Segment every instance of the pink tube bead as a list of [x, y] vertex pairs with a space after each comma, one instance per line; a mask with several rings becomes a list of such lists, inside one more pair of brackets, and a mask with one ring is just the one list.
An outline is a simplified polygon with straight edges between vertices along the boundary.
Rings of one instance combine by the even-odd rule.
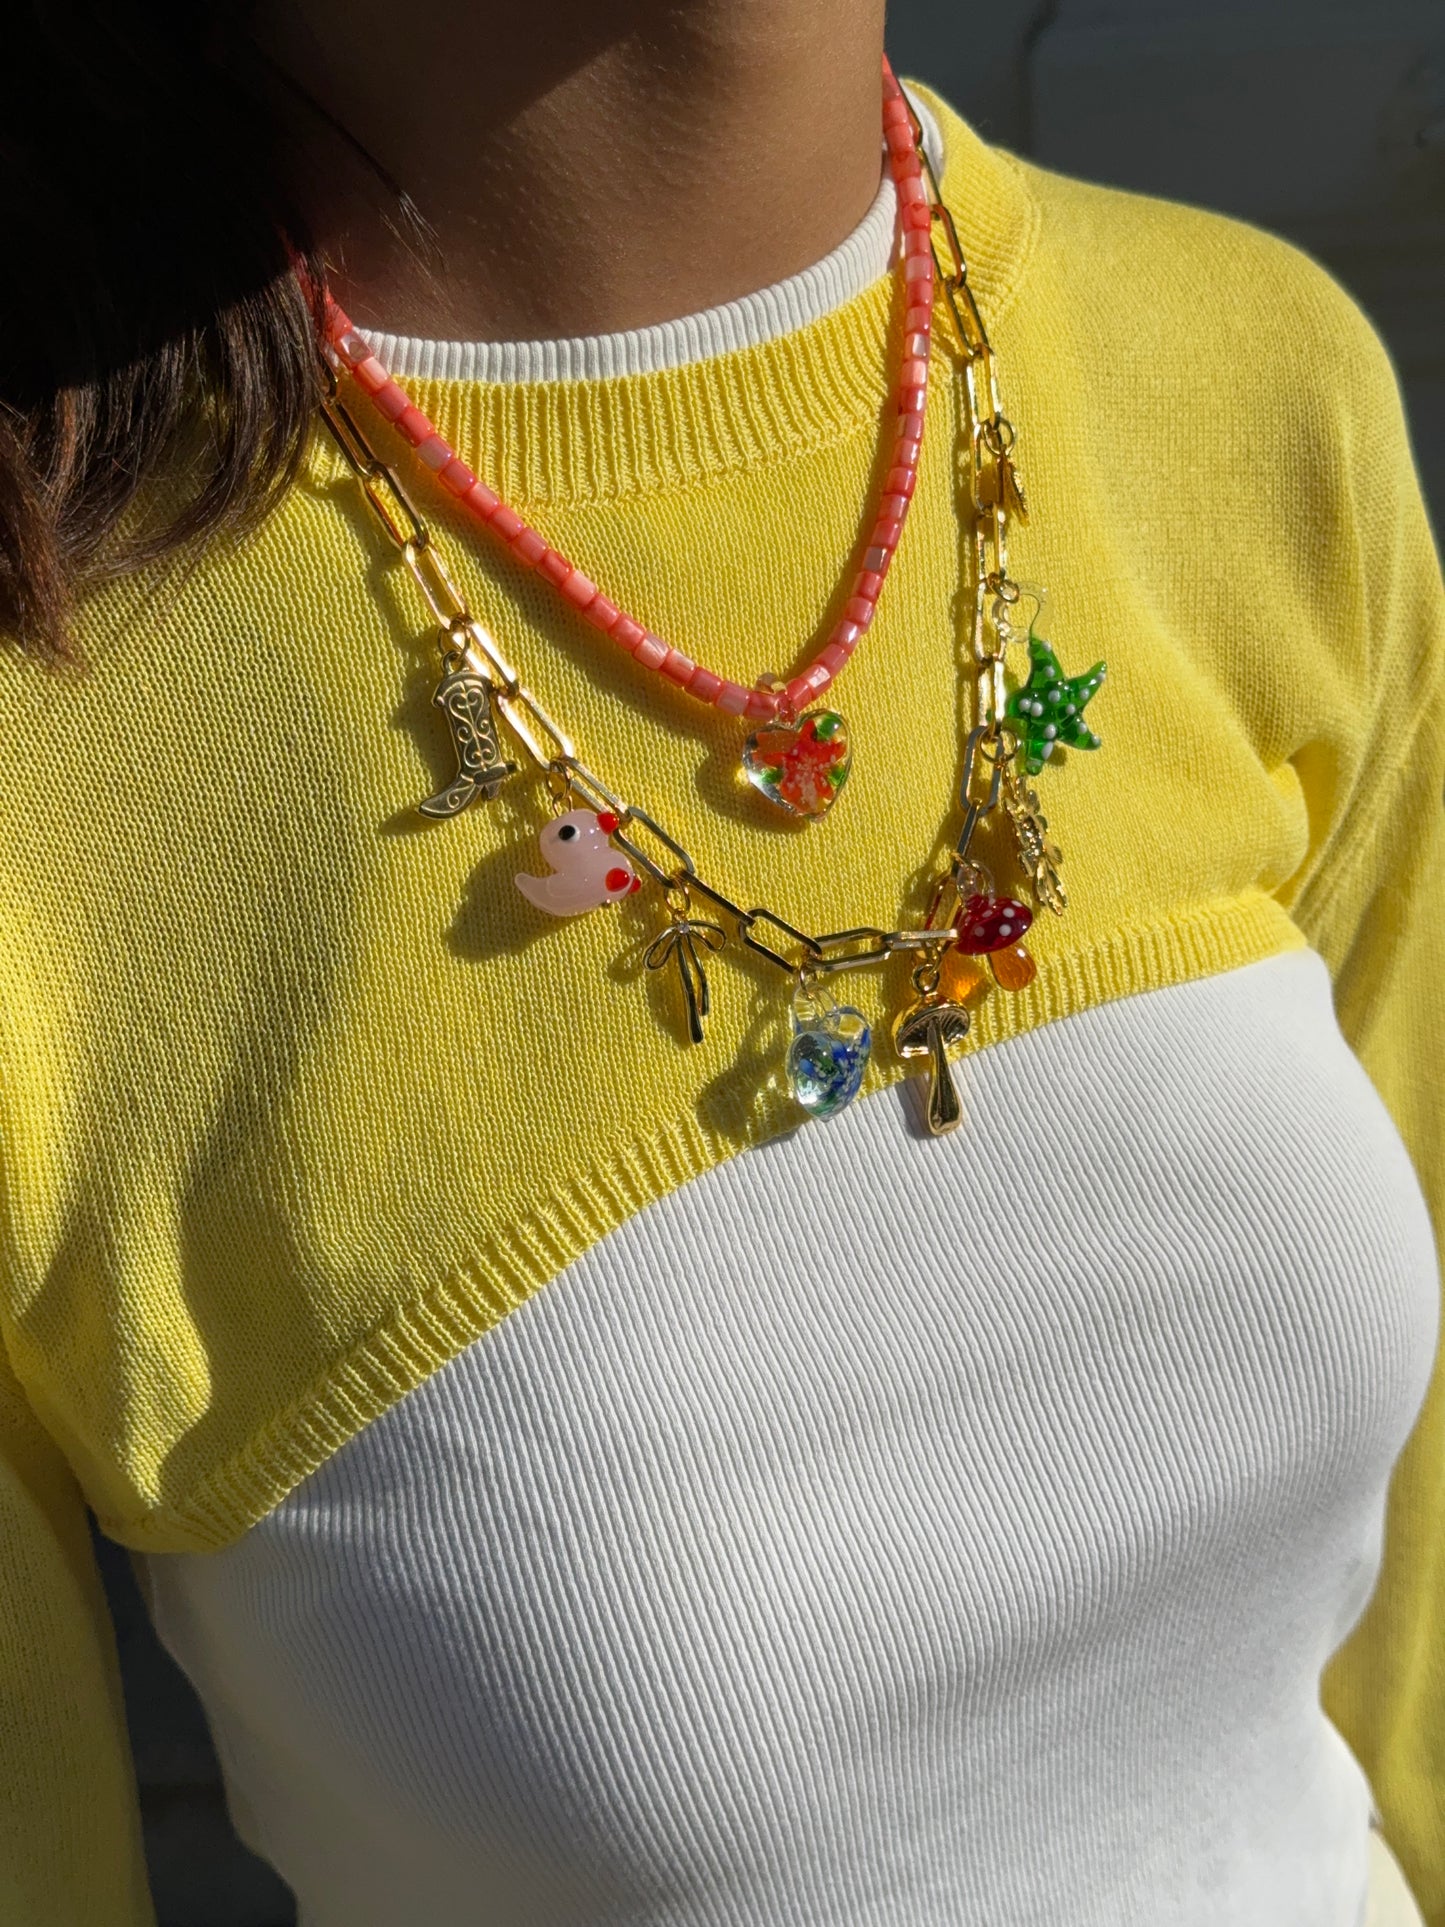
[[814, 697], [823, 691], [831, 679], [830, 672], [820, 660], [815, 662], [801, 675], [788, 684], [785, 693], [788, 701], [796, 708], [800, 710]]
[[920, 460], [924, 416], [918, 414], [915, 419], [907, 420], [899, 415], [895, 443], [891, 452], [890, 467], [902, 467], [916, 471]]
[[338, 363], [350, 370], [384, 419], [395, 422], [418, 450], [419, 460], [480, 520], [488, 522], [524, 565], [536, 567], [592, 625], [698, 699], [751, 720], [774, 719], [784, 705], [798, 707], [829, 686], [870, 624], [915, 489], [926, 405], [936, 280], [931, 231], [934, 214], [912, 113], [885, 58], [883, 62], [883, 139], [900, 217], [904, 316], [896, 390], [897, 428], [877, 506], [877, 518], [843, 614], [816, 660], [782, 692], [749, 688], [715, 674], [647, 630], [596, 589], [596, 584], [476, 477], [393, 380], [336, 303], [326, 295], [326, 330]]

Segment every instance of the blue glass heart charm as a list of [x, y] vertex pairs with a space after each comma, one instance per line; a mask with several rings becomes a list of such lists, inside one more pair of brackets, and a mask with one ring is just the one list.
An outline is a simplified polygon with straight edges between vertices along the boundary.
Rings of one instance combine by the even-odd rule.
[[787, 1073], [793, 1097], [811, 1116], [832, 1117], [857, 1095], [869, 1060], [872, 1030], [862, 1013], [852, 1007], [833, 1005], [821, 1009], [810, 999], [802, 1012], [796, 1001], [792, 1016], [793, 1034], [787, 1053]]

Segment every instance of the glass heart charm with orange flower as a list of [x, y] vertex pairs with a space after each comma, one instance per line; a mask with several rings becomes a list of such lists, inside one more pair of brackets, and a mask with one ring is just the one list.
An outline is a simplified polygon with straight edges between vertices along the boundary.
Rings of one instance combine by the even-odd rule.
[[742, 767], [748, 779], [765, 797], [795, 815], [810, 817], [823, 815], [839, 794], [851, 769], [851, 746], [844, 717], [831, 707], [812, 710], [800, 717], [788, 702], [786, 688], [779, 677], [765, 680], [779, 690], [780, 704], [776, 721], [754, 732], [744, 744]]

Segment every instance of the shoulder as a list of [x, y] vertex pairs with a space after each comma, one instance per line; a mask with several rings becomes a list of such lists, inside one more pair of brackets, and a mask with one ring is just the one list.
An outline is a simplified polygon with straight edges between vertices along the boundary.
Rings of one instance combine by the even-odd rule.
[[1329, 271], [1295, 244], [1229, 215], [1065, 176], [989, 146], [943, 101], [931, 96], [946, 151], [945, 193], [973, 222], [985, 250], [996, 243], [976, 202], [1005, 207], [1017, 236], [989, 323], [1020, 412], [1068, 455], [1073, 485], [1082, 469], [1111, 500], [1116, 534], [1150, 543], [1166, 537], [1178, 567], [1193, 577], [1215, 573], [1224, 559], [1242, 589], [1264, 596], [1286, 586], [1321, 612], [1329, 600], [1356, 632], [1377, 627], [1386, 611], [1416, 628], [1421, 610], [1438, 611], [1439, 578], [1396, 370], [1370, 318]]
[[1316, 393], [1335, 394], [1346, 406], [1362, 380], [1394, 392], [1397, 383], [1385, 349], [1368, 315], [1326, 268], [1298, 246], [1270, 232], [1223, 213], [1072, 179], [1020, 162], [1041, 212], [1041, 246], [1059, 277], [1079, 295], [1092, 297], [1120, 335], [1171, 360], [1188, 360], [1214, 380], [1223, 401], [1246, 399], [1253, 384], [1285, 378]]
[[1334, 701], [1346, 735], [1353, 710], [1374, 717], [1380, 743], [1405, 730], [1422, 694], [1445, 678], [1445, 599], [1395, 369], [1371, 320], [1326, 268], [1292, 243], [1229, 215], [1068, 177], [990, 146], [938, 96], [923, 90], [940, 127], [946, 160], [943, 190], [975, 259], [994, 277], [991, 305], [979, 301], [998, 353], [1005, 400], [1027, 439], [1024, 466], [1041, 525], [1060, 529], [1061, 570], [1103, 556], [1160, 625], [1214, 664], [1211, 673], [1257, 707], [1255, 687], [1303, 691], [1303, 706]]
[[1370, 319], [1328, 270], [1299, 247], [1248, 222], [1210, 210], [1063, 175], [987, 144], [938, 94], [909, 82], [937, 122], [945, 156], [944, 193], [966, 209], [979, 195], [1004, 208], [1016, 232], [1010, 276], [1001, 292], [1006, 312], [1027, 306], [1059, 347], [1132, 375], [1148, 374], [1161, 393], [1208, 395], [1216, 429], [1281, 433], [1308, 440], [1337, 439], [1350, 423], [1390, 427], [1401, 415], [1396, 372]]

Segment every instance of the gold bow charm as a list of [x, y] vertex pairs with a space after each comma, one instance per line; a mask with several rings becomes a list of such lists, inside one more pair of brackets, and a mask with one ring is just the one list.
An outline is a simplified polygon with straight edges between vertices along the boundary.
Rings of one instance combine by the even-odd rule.
[[687, 1014], [689, 1037], [694, 1044], [703, 1042], [702, 1019], [710, 1012], [709, 987], [698, 949], [698, 943], [714, 953], [723, 948], [727, 934], [718, 923], [689, 917], [690, 895], [684, 883], [669, 888], [666, 899], [674, 918], [657, 936], [646, 951], [644, 961], [649, 970], [661, 970], [670, 958], [676, 962]]

